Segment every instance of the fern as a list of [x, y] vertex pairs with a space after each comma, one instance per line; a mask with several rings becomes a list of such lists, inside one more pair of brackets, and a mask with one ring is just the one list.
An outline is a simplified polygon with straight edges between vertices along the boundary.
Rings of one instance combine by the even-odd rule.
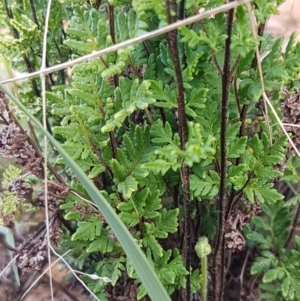
[[[253, 223], [256, 227], [256, 231], [247, 231], [247, 238], [259, 245], [262, 254], [256, 258], [251, 268], [251, 274], [263, 274], [262, 280], [263, 284], [260, 287], [263, 292], [261, 296], [262, 300], [268, 300], [272, 296], [276, 297], [279, 300], [298, 300], [300, 296], [300, 292], [299, 279], [300, 275], [298, 266], [300, 251], [299, 253], [300, 240], [298, 236], [295, 237], [295, 241], [296, 245], [294, 250], [288, 249], [284, 247], [288, 234], [288, 228], [290, 224], [290, 217], [288, 208], [284, 208], [282, 204], [276, 204], [271, 207], [267, 206], [263, 206], [263, 210], [266, 214], [268, 218], [266, 220], [260, 217], [253, 218]], [[278, 255], [275, 255], [272, 251], [274, 248]], [[270, 289], [272, 284], [273, 290]]]
[[[298, 170], [300, 162], [292, 153], [277, 121], [270, 113], [267, 126], [262, 101], [262, 89], [255, 54], [255, 46], [259, 46], [260, 52], [266, 54], [261, 61], [264, 78], [265, 91], [278, 114], [297, 122], [296, 98], [300, 96], [293, 89], [300, 86], [295, 75], [300, 72], [300, 45], [292, 34], [284, 51], [282, 45], [283, 39], [260, 31], [271, 14], [277, 13], [277, 6], [283, 1], [257, 0], [251, 9], [260, 27], [257, 38], [253, 38], [247, 8], [240, 6], [235, 9], [232, 24], [228, 21], [231, 13], [221, 13], [174, 31], [73, 66], [70, 72], [59, 71], [47, 76], [47, 127], [102, 193], [131, 233], [173, 300], [186, 292], [205, 299], [206, 283], [210, 278], [201, 270], [194, 246], [205, 236], [212, 246], [212, 258], [217, 259], [219, 252], [228, 249], [235, 251], [228, 273], [240, 273], [241, 249], [245, 247], [249, 256], [244, 275], [245, 286], [234, 291], [244, 291], [250, 273], [261, 275], [256, 280], [261, 292], [259, 298], [265, 300], [299, 300], [299, 237], [294, 237], [295, 220], [290, 228], [294, 207], [299, 205], [300, 199], [293, 186], [299, 182]], [[84, 1], [71, 0], [53, 3], [47, 38], [47, 65], [52, 66], [108, 47], [162, 27], [182, 16], [188, 17], [197, 14], [200, 9], [208, 10], [224, 4], [223, 0], [195, 0], [177, 1], [178, 13], [172, 5], [173, 1], [138, 1], [134, 0]], [[90, 197], [62, 158], [49, 148], [48, 174], [51, 182], [65, 186], [72, 194], [54, 204], [57, 216], [62, 217], [70, 233], [63, 227], [62, 248], [71, 251], [68, 259], [73, 266], [94, 277], [80, 276], [100, 300], [110, 300], [129, 295], [134, 299], [148, 298], [145, 287], [104, 217], [93, 205], [84, 201]], [[43, 26], [45, 17], [45, 3], [8, 0], [0, 5], [0, 24], [9, 34], [1, 37], [0, 56], [4, 58], [8, 69], [29, 73], [40, 68]], [[15, 87], [15, 93], [36, 117], [41, 118], [41, 89], [39, 81], [34, 78]], [[5, 191], [0, 203], [1, 216], [14, 215], [19, 219], [27, 202], [17, 198], [15, 192]], [[12, 111], [0, 92], [0, 100], [3, 113], [0, 117], [4, 130], [8, 124], [24, 124], [22, 112]], [[17, 135], [8, 138], [1, 127], [0, 135], [1, 153], [16, 159], [22, 153], [16, 144], [9, 144]], [[17, 170], [10, 167], [5, 175], [4, 187], [23, 175], [26, 181], [41, 185], [35, 178], [28, 176], [28, 169]], [[212, 260], [212, 273], [221, 273], [216, 260]], [[30, 128], [30, 139], [36, 136], [39, 145], [41, 135]], [[225, 75], [224, 66], [229, 58], [230, 76]], [[297, 130], [290, 132], [291, 138], [298, 144]], [[186, 236], [188, 228], [187, 221], [192, 223], [189, 243]], [[217, 292], [216, 283], [212, 283], [210, 295]], [[224, 288], [226, 298], [232, 288], [235, 284]], [[220, 237], [224, 237], [224, 248], [217, 245]], [[220, 101], [226, 98], [227, 105], [223, 108]], [[291, 95], [283, 95], [284, 86]], [[290, 198], [288, 189], [293, 189], [294, 195]], [[225, 119], [221, 112], [229, 111]], [[187, 266], [190, 252], [191, 266]]]

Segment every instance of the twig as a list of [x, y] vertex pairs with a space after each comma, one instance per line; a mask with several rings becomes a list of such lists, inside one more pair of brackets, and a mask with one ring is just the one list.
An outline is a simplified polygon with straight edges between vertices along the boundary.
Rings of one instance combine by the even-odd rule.
[[75, 65], [107, 54], [132, 45], [138, 43], [142, 42], [169, 32], [174, 30], [179, 27], [191, 24], [204, 19], [208, 17], [213, 14], [217, 14], [222, 12], [227, 11], [241, 5], [252, 2], [254, 0], [236, 0], [204, 12], [174, 23], [137, 37], [128, 40], [106, 48], [64, 63], [55, 65], [51, 67], [14, 78], [8, 79], [0, 82], [0, 84], [5, 84], [30, 78], [38, 76], [42, 74], [46, 75]]

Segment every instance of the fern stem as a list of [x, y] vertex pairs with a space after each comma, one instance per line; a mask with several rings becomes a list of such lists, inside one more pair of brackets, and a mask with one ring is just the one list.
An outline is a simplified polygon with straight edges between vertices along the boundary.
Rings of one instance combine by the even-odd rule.
[[108, 164], [107, 165], [103, 158], [99, 150], [96, 146], [91, 138], [88, 134], [89, 133], [85, 133], [86, 135], [87, 140], [88, 140], [91, 147], [93, 151], [97, 156], [102, 165], [107, 171], [111, 178], [113, 178], [113, 174], [111, 169]]
[[[179, 55], [177, 45], [177, 30], [167, 33], [167, 40], [172, 56], [176, 78], [177, 84], [177, 94], [178, 116], [179, 133], [180, 141], [180, 146], [183, 151], [188, 138], [188, 133], [187, 120], [185, 112], [185, 108], [184, 91], [182, 73], [180, 65]], [[184, 162], [182, 161], [180, 172], [183, 194], [184, 220], [184, 234], [183, 257], [185, 264], [188, 273], [186, 277], [186, 281], [185, 300], [190, 300], [190, 277], [191, 255], [191, 222], [190, 193], [189, 174], [190, 172], [188, 167], [184, 165]], [[171, 10], [176, 11], [176, 1], [167, 0], [166, 4], [167, 8], [168, 23], [170, 24], [176, 22], [176, 18], [172, 15]]]
[[222, 90], [221, 113], [220, 147], [220, 190], [219, 199], [217, 205], [217, 209], [219, 213], [218, 220], [218, 231], [214, 250], [213, 265], [213, 301], [220, 301], [223, 299], [224, 281], [225, 246], [224, 243], [225, 219], [226, 211], [227, 194], [226, 189], [227, 165], [227, 149], [226, 136], [227, 130], [226, 130], [228, 119], [228, 108], [229, 88], [231, 80], [230, 77], [230, 62], [231, 54], [230, 49], [232, 29], [233, 25], [234, 9], [228, 10], [227, 19], [227, 38], [225, 42], [224, 63], [222, 75]]
[[29, 2], [32, 14], [33, 19], [38, 28], [40, 27], [38, 21], [36, 12], [33, 0], [29, 0]]
[[177, 12], [178, 19], [183, 20], [185, 16], [184, 14], [184, 10], [185, 0], [182, 0], [178, 3]]
[[[223, 71], [222, 70], [218, 62], [215, 51], [212, 48], [211, 51], [212, 59], [217, 69], [220, 76], [222, 76]], [[205, 33], [208, 38], [209, 38], [208, 33], [207, 31], [204, 23], [202, 19], [199, 23], [201, 28]]]
[[293, 238], [295, 230], [297, 226], [300, 216], [300, 204], [298, 204], [297, 209], [292, 226], [287, 240], [284, 245], [284, 248], [287, 248], [290, 244]]
[[[114, 7], [110, 5], [108, 6], [109, 16], [109, 25], [110, 33], [112, 40], [113, 44], [116, 44], [115, 34], [114, 19]], [[112, 130], [109, 134], [112, 152], [112, 156], [115, 160], [117, 157], [117, 142], [113, 131]], [[114, 75], [114, 84], [116, 88], [119, 84], [119, 79], [118, 75]]]

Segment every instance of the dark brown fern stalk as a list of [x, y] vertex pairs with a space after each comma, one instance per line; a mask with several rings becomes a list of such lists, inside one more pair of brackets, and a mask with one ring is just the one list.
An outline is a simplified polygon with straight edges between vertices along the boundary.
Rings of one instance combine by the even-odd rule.
[[[178, 123], [179, 128], [180, 146], [182, 150], [184, 150], [188, 137], [188, 133], [187, 120], [185, 110], [184, 89], [183, 84], [182, 71], [181, 71], [179, 55], [177, 44], [177, 31], [172, 31], [167, 34], [167, 41], [171, 52], [176, 76], [177, 88]], [[183, 258], [187, 271], [190, 272], [191, 260], [191, 223], [190, 192], [189, 168], [184, 165], [184, 161], [182, 161], [180, 172], [182, 185], [184, 214], [184, 225], [183, 254]], [[176, 18], [174, 12], [176, 12], [176, 0], [167, 0], [166, 3], [167, 9], [168, 23], [170, 24], [176, 21]], [[190, 300], [190, 274], [188, 273], [186, 280], [186, 287], [184, 299], [186, 300]]]
[[[112, 41], [115, 45], [116, 41], [115, 36], [114, 15], [114, 7], [110, 5], [108, 6], [109, 16], [109, 24], [111, 39], [112, 37]], [[109, 134], [111, 144], [112, 154], [113, 158], [117, 159], [117, 142], [113, 131], [110, 131]], [[119, 79], [118, 75], [114, 75], [114, 84], [116, 88], [119, 84]]]
[[227, 201], [226, 185], [227, 167], [227, 155], [226, 130], [228, 119], [228, 107], [229, 89], [231, 80], [230, 59], [231, 56], [230, 49], [234, 12], [234, 9], [228, 11], [227, 18], [227, 38], [225, 42], [224, 64], [222, 72], [222, 89], [221, 112], [220, 148], [220, 192], [217, 207], [219, 213], [218, 220], [218, 230], [214, 250], [213, 263], [213, 267], [212, 271], [213, 275], [213, 301], [219, 301], [223, 300], [224, 279], [225, 251], [224, 238], [225, 220]]

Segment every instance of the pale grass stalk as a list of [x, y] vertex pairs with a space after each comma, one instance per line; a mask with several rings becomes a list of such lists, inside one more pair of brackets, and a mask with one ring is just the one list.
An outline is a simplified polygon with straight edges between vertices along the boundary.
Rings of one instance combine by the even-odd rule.
[[[44, 134], [44, 187], [45, 209], [46, 224], [47, 238], [47, 249], [49, 266], [51, 267], [51, 259], [50, 240], [49, 215], [48, 206], [48, 174], [47, 176], [48, 171], [47, 167], [48, 163], [48, 141], [46, 136]], [[48, 27], [51, 9], [52, 0], [48, 0], [45, 22], [43, 40], [42, 59], [41, 66], [40, 70], [42, 71], [46, 69], [47, 40]], [[42, 112], [43, 126], [47, 131], [47, 124], [46, 101], [46, 82], [45, 73], [40, 75], [41, 80], [42, 94]], [[53, 291], [52, 274], [51, 268], [49, 270], [49, 282], [50, 288], [51, 300], [54, 301]]]
[[[55, 261], [50, 264], [49, 265], [42, 273], [40, 273], [36, 280], [35, 280], [25, 292], [22, 296], [20, 300], [24, 300], [23, 299], [28, 293], [36, 284], [43, 276], [45, 274], [49, 271], [49, 278], [50, 276], [52, 267], [58, 262], [59, 262], [61, 258], [57, 258]], [[65, 256], [72, 250], [68, 250], [68, 251], [64, 253], [64, 254], [60, 257]]]
[[97, 296], [93, 293], [81, 279], [77, 276], [75, 271], [74, 270], [61, 255], [58, 254], [50, 244], [50, 247], [53, 253], [61, 259], [69, 269], [77, 280], [81, 283], [84, 288], [97, 300], [100, 301]]
[[300, 128], [300, 125], [298, 124], [294, 124], [282, 123], [282, 125], [292, 127], [296, 127]]
[[0, 82], [0, 84], [5, 84], [26, 79], [41, 75], [44, 75], [68, 68], [77, 64], [85, 62], [91, 59], [99, 58], [99, 57], [116, 51], [123, 48], [142, 42], [169, 32], [175, 30], [179, 27], [189, 25], [209, 17], [216, 14], [229, 10], [241, 5], [248, 4], [254, 0], [236, 0], [215, 8], [171, 24], [153, 31], [117, 44], [111, 46], [101, 50], [93, 52], [92, 53], [64, 63], [55, 65], [51, 67], [41, 70], [13, 78], [8, 79]]
[[[260, 55], [259, 49], [257, 45], [255, 45], [255, 50], [257, 62], [257, 65], [259, 73], [261, 85], [263, 93], [264, 93], [265, 89], [264, 82], [262, 75], [262, 70], [261, 63], [262, 59]], [[253, 11], [252, 11], [250, 6], [248, 2], [246, 5], [246, 6], [248, 13], [251, 26], [252, 32], [254, 39], [257, 39], [257, 35], [256, 31], [257, 27], [256, 20], [253, 15]], [[264, 98], [263, 97], [265, 112], [265, 116], [268, 129], [269, 132], [270, 144], [272, 144], [272, 139], [271, 128], [268, 113], [268, 107], [266, 102]]]
[[263, 92], [263, 97], [269, 106], [276, 119], [280, 126], [282, 130], [288, 139], [291, 145], [295, 151], [298, 156], [300, 157], [300, 153], [290, 136], [286, 130], [275, 109], [274, 108], [265, 92]]
[[[264, 102], [269, 106], [276, 120], [280, 126], [285, 135], [298, 156], [300, 156], [300, 153], [285, 128], [275, 109], [269, 99], [265, 92], [264, 82], [262, 69], [260, 55], [259, 50], [257, 44], [255, 47], [256, 52], [257, 64], [259, 75], [263, 93], [262, 94]], [[250, 7], [249, 3], [244, 4], [246, 5], [248, 12], [250, 20], [252, 31], [254, 38], [258, 37], [257, 36], [255, 28], [256, 28], [256, 23], [252, 13], [251, 7]], [[267, 110], [266, 113], [267, 115]]]
[[111, 279], [107, 277], [101, 277], [95, 274], [89, 274], [73, 269], [74, 272], [78, 274], [84, 275], [94, 280], [102, 280], [104, 282], [111, 282]]
[[76, 192], [77, 191], [72, 190], [71, 193], [79, 198], [83, 201], [89, 204], [90, 205], [95, 209], [97, 209], [95, 204], [91, 201], [85, 198]]
[[19, 256], [19, 254], [18, 254], [14, 256], [11, 260], [0, 273], [0, 279], [1, 277], [5, 272], [14, 262]]

